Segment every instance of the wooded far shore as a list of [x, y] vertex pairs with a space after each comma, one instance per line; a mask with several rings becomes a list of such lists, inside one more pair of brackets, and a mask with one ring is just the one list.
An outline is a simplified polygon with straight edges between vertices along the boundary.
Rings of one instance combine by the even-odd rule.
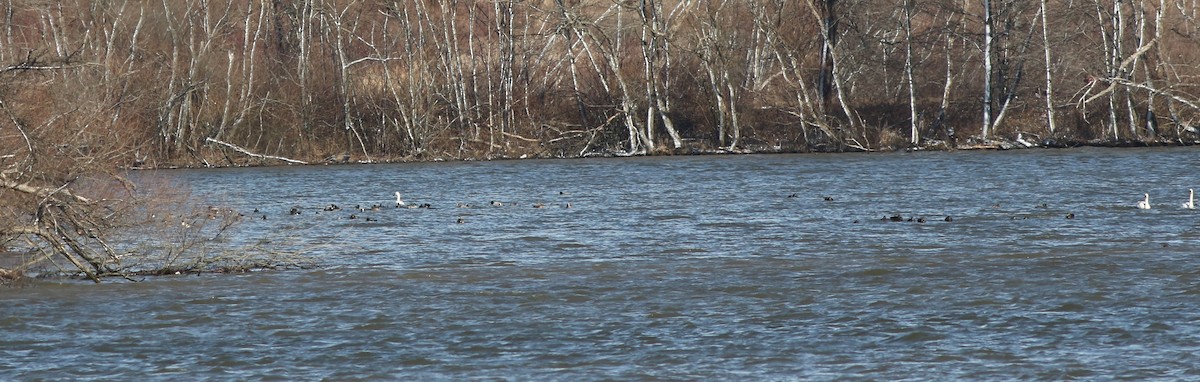
[[60, 2], [8, 1], [0, 4], [0, 135], [6, 166], [40, 156], [66, 156], [159, 168], [266, 164], [283, 158], [308, 163], [735, 152], [828, 152], [988, 146], [991, 141], [1070, 145], [1185, 144], [1197, 141], [1200, 63], [1200, 4], [1189, 0], [1082, 1], [748, 0], [527, 0], [523, 1], [169, 0], [158, 2], [69, 0]]

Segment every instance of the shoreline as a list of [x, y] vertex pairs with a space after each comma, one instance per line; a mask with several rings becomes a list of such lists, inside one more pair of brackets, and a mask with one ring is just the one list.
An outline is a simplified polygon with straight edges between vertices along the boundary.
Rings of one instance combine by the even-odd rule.
[[997, 138], [984, 139], [972, 138], [963, 143], [952, 144], [939, 140], [930, 140], [923, 144], [903, 147], [889, 146], [876, 149], [864, 150], [847, 147], [842, 150], [817, 150], [806, 148], [761, 144], [745, 144], [736, 149], [714, 148], [699, 144], [687, 145], [677, 149], [660, 149], [650, 152], [640, 152], [634, 153], [606, 150], [588, 152], [578, 156], [563, 156], [532, 154], [526, 153], [518, 156], [496, 155], [478, 157], [468, 156], [455, 157], [451, 155], [424, 158], [406, 157], [395, 158], [383, 156], [379, 159], [365, 160], [351, 160], [348, 155], [341, 158], [330, 157], [318, 161], [306, 162], [275, 157], [248, 157], [241, 163], [228, 165], [188, 162], [184, 164], [169, 164], [162, 166], [148, 166], [142, 165], [122, 166], [127, 170], [148, 170], [205, 169], [292, 166], [368, 165], [377, 164], [459, 162], [542, 159], [622, 158], [627, 157], [734, 155], [777, 154], [819, 154], [917, 152], [996, 151], [1044, 149], [1062, 149], [1087, 147], [1114, 148], [1186, 147], [1200, 145], [1200, 141], [1168, 140], [1138, 140], [1130, 139], [1108, 140], [1062, 140], [1048, 139], [1037, 142], [1024, 141], [1019, 135], [1017, 139]]

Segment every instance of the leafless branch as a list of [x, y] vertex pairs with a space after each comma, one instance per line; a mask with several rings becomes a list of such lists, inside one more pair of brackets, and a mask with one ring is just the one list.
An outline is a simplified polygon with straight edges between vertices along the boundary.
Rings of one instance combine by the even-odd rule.
[[256, 158], [276, 160], [294, 164], [309, 164], [307, 162], [288, 158], [280, 156], [257, 154], [239, 146], [216, 139], [215, 138], [207, 137], [206, 142], [214, 143], [234, 150], [245, 155]]

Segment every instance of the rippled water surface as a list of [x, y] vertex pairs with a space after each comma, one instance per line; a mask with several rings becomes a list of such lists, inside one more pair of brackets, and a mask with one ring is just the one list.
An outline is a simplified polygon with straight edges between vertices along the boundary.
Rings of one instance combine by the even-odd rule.
[[[1184, 149], [1097, 149], [938, 153], [675, 157], [261, 168], [163, 172], [156, 175], [180, 179], [212, 203], [260, 213], [245, 221], [234, 240], [307, 251], [323, 264], [319, 269], [151, 278], [139, 283], [40, 281], [31, 286], [0, 289], [0, 379], [334, 379], [688, 380], [835, 379], [1200, 379], [1200, 212], [1180, 209], [1189, 188], [1200, 188], [1200, 150]], [[434, 209], [390, 209], [395, 190]], [[1148, 191], [1156, 208], [1146, 211], [1132, 207]], [[891, 215], [927, 219], [925, 223], [880, 221]], [[353, 205], [388, 207], [359, 213]], [[344, 207], [340, 212], [320, 211], [330, 203]]]

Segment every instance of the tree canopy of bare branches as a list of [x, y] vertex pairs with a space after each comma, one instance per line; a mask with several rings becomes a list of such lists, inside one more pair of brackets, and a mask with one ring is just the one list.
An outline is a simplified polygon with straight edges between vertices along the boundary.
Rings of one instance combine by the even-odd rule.
[[1051, 139], [1195, 141], [1198, 106], [1197, 3], [1179, 0], [995, 1], [803, 0], [489, 0], [354, 1], [344, 0], [163, 0], [155, 2], [15, 1], [0, 3], [0, 62], [5, 110], [0, 128], [17, 148], [21, 129], [71, 127], [135, 142], [119, 161], [153, 166], [317, 162], [335, 157], [364, 162], [395, 159], [616, 155], [696, 150], [871, 150], [949, 140], [1023, 134]]

